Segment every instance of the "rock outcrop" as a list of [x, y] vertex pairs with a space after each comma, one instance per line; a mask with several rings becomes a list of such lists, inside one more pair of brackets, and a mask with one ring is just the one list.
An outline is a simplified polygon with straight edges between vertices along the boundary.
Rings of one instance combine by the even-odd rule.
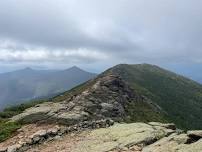
[[[78, 152], [107, 152], [111, 151], [116, 152], [124, 151], [131, 152], [189, 152], [202, 152], [202, 142], [201, 131], [189, 131], [186, 133], [180, 130], [176, 129], [175, 124], [164, 124], [156, 122], [152, 122], [147, 124], [145, 123], [120, 124], [119, 124], [106, 128], [98, 129], [91, 131], [91, 133], [75, 146], [75, 148], [71, 151]], [[196, 141], [196, 135], [198, 138]]]
[[67, 125], [72, 125], [82, 121], [93, 120], [107, 119], [109, 118], [118, 121], [122, 121], [124, 118], [129, 116], [126, 111], [129, 104], [136, 103], [140, 103], [145, 104], [152, 109], [157, 112], [158, 111], [158, 107], [154, 105], [149, 105], [146, 98], [140, 95], [130, 88], [120, 77], [113, 75], [102, 75], [93, 81], [93, 83], [89, 87], [75, 95], [70, 98], [64, 100], [60, 102], [47, 102], [30, 108], [26, 110], [22, 113], [10, 119], [13, 121], [19, 121], [25, 123], [33, 123], [38, 121], [51, 122], [56, 122]]
[[139, 146], [140, 149], [144, 148], [143, 147], [153, 143], [158, 140], [175, 132], [176, 131], [169, 128], [164, 127], [164, 125], [159, 123], [158, 126], [153, 126], [148, 124], [142, 123], [133, 123], [131, 124], [116, 124], [113, 126], [109, 128], [95, 130], [91, 132], [89, 136], [86, 138], [92, 139], [94, 140], [83, 140], [82, 142], [78, 143], [78, 146], [73, 150], [76, 152], [82, 152], [82, 150], [84, 150], [90, 152], [96, 152], [117, 150], [122, 151], [129, 149], [134, 146]]
[[[14, 139], [9, 139], [12, 141], [10, 142], [0, 143], [0, 152], [21, 152], [26, 151], [36, 145], [41, 144], [48, 141], [60, 138], [60, 137], [73, 132], [80, 132], [89, 129], [106, 128], [111, 126], [114, 124], [113, 120], [108, 119], [104, 120], [105, 119], [101, 120], [88, 122], [82, 122], [75, 125], [69, 126], [62, 126], [56, 125], [52, 127], [46, 127], [35, 132], [28, 136], [20, 135], [19, 134], [17, 138], [14, 137]], [[28, 133], [29, 135], [29, 130], [21, 129], [17, 132], [25, 131], [27, 135]]]

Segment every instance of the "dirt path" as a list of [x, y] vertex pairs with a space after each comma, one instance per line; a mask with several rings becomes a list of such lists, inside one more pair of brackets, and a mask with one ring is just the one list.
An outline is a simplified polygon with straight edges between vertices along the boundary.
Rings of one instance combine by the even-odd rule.
[[28, 150], [27, 152], [73, 152], [73, 150], [80, 141], [84, 140], [84, 138], [88, 135], [88, 131], [84, 131], [86, 132], [78, 133], [74, 133], [68, 134], [64, 136], [57, 139], [51, 140], [53, 141], [46, 142], [40, 145], [38, 145], [34, 147], [33, 148]]

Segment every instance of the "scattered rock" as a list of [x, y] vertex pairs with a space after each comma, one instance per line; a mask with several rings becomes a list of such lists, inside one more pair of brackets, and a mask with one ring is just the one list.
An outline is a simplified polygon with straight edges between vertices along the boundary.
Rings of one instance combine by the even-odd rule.
[[[26, 138], [28, 139], [24, 139], [25, 137], [21, 135], [18, 136], [19, 141], [17, 143], [19, 144], [14, 144], [10, 146], [5, 148], [1, 147], [2, 149], [0, 152], [14, 152], [18, 150], [23, 151], [24, 151], [30, 148], [34, 145], [40, 144], [51, 140], [62, 140], [62, 136], [67, 133], [73, 133], [79, 131], [81, 131], [87, 129], [91, 129], [95, 127], [95, 126], [98, 128], [105, 128], [110, 126], [114, 124], [114, 121], [110, 119], [103, 119], [101, 120], [93, 121], [87, 122], [89, 121], [82, 122], [78, 124], [67, 127], [68, 126], [59, 126], [57, 125], [47, 129], [42, 129], [37, 131], [31, 135]], [[21, 132], [23, 131], [22, 129]], [[75, 135], [74, 133], [73, 136]]]
[[31, 134], [30, 138], [39, 137], [45, 136], [47, 133], [47, 131], [45, 130], [40, 130], [38, 131], [32, 135]]
[[14, 144], [16, 145], [9, 146], [7, 150], [7, 152], [16, 152], [19, 148], [23, 147], [19, 144]]
[[1, 147], [0, 150], [0, 152], [7, 152], [7, 147]]
[[54, 135], [56, 135], [58, 133], [59, 129], [59, 127], [54, 127], [56, 128], [51, 128], [47, 130], [47, 134]]
[[58, 140], [62, 138], [60, 137], [62, 136], [58, 135], [53, 138], [56, 140]]

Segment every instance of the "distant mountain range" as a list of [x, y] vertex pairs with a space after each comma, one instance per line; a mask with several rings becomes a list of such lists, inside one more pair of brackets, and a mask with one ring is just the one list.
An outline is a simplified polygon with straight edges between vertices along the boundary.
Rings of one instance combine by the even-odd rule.
[[24, 69], [6, 73], [0, 74], [0, 110], [7, 106], [9, 106], [15, 104], [21, 103], [27, 100], [55, 95], [62, 92], [70, 89], [90, 79], [94, 78], [97, 74], [87, 72], [75, 66], [65, 70], [35, 70], [30, 68], [26, 68]]

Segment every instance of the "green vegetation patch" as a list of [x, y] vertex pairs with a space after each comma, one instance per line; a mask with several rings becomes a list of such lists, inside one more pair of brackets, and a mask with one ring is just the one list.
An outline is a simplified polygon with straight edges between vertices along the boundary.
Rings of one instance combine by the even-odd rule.
[[21, 124], [20, 124], [16, 122], [8, 122], [4, 120], [3, 122], [1, 119], [0, 126], [0, 142], [2, 142], [9, 138], [13, 136], [17, 129], [21, 128]]
[[9, 118], [10, 118], [16, 115], [21, 113], [26, 109], [34, 106], [41, 103], [49, 101], [47, 100], [34, 100], [36, 101], [32, 101], [18, 105], [9, 107], [5, 109], [1, 112], [0, 113], [0, 142], [2, 142], [9, 138], [13, 136], [17, 130], [17, 129], [21, 128], [22, 124], [17, 122], [9, 122]]
[[155, 110], [151, 108], [151, 106], [146, 103], [142, 102], [132, 102], [126, 106], [128, 107], [124, 108], [126, 109], [127, 117], [125, 118], [125, 122], [129, 123], [136, 122], [149, 122], [153, 121], [154, 122], [158, 122], [167, 123], [168, 121], [168, 119], [166, 115]]

